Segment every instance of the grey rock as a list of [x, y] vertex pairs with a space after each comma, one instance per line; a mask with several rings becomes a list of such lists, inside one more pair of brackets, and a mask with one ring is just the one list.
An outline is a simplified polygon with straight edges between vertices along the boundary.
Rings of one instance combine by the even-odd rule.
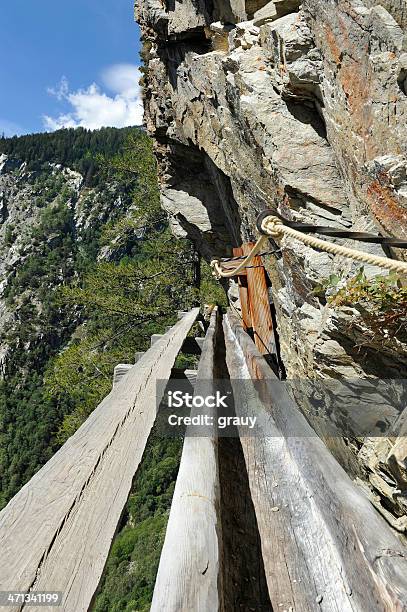
[[[400, 29], [387, 12], [378, 7], [369, 11], [359, 10], [356, 14], [346, 4], [328, 12], [326, 3], [322, 0], [304, 0], [303, 7], [304, 15], [316, 41], [322, 60], [320, 89], [323, 101], [321, 109], [327, 129], [327, 136], [340, 166], [356, 217], [359, 213], [372, 215], [378, 228], [390, 235], [405, 237], [405, 225], [398, 221], [405, 216], [405, 200], [382, 181], [380, 176], [373, 177], [364, 169], [372, 160], [387, 155], [398, 155], [403, 151], [406, 140], [407, 97], [400, 88], [400, 73], [403, 68], [403, 52], [400, 48]], [[358, 2], [359, 9], [367, 6]]]
[[377, 0], [364, 0], [367, 7], [377, 7], [380, 3], [380, 6], [387, 10], [388, 12], [400, 26], [405, 30], [407, 27], [407, 6], [405, 0], [380, 0], [379, 4]]
[[275, 3], [276, 2], [272, 1], [254, 13], [253, 21], [254, 25], [259, 26], [263, 24], [268, 21], [273, 21], [278, 18], [278, 15]]
[[233, 50], [242, 47], [242, 49], [248, 49], [257, 44], [259, 39], [259, 35], [260, 29], [251, 21], [247, 22], [238, 23], [232, 31], [229, 36], [229, 46], [228, 50]]
[[[48, 194], [45, 179], [59, 179], [61, 186], [69, 189], [72, 195], [67, 204], [73, 212], [76, 238], [79, 245], [87, 236], [87, 230], [90, 224], [98, 223], [102, 215], [106, 219], [117, 207], [123, 204], [119, 201], [113, 202], [110, 210], [106, 208], [105, 200], [102, 202], [97, 190], [85, 188], [83, 177], [80, 173], [56, 164], [50, 164], [40, 173], [27, 169], [27, 164], [1, 154], [0, 159], [0, 330], [4, 330], [5, 326], [9, 325], [11, 330], [18, 315], [20, 300], [15, 300], [15, 304], [11, 304], [5, 297], [5, 292], [15, 270], [22, 266], [26, 260], [36, 254], [38, 245], [33, 234], [41, 221], [43, 211], [47, 207], [49, 214], [58, 205], [59, 193], [51, 202], [45, 198]], [[43, 306], [35, 292], [28, 290], [24, 297], [30, 299], [32, 306], [40, 313]], [[0, 343], [0, 366], [7, 361], [9, 348], [4, 338]], [[56, 232], [48, 235], [48, 244], [52, 245], [59, 238]], [[106, 185], [106, 190], [114, 187], [110, 185]]]
[[168, 13], [168, 34], [178, 36], [187, 37], [189, 33], [194, 32], [209, 24], [210, 18], [206, 8], [206, 3], [202, 0], [175, 0], [172, 4], [172, 8]]
[[301, 3], [300, 0], [273, 0], [255, 12], [253, 18], [254, 24], [258, 26], [262, 25], [268, 21], [273, 21], [288, 14], [298, 11]]
[[168, 24], [168, 15], [163, 6], [162, 2], [159, 0], [142, 0], [144, 1], [135, 3], [135, 11], [136, 19], [141, 21], [150, 28], [154, 28], [158, 32], [166, 35]]
[[[256, 213], [269, 206], [291, 219], [401, 237], [407, 237], [407, 188], [406, 181], [407, 103], [406, 86], [407, 72], [402, 5], [396, 0], [384, 0], [378, 8], [376, 2], [308, 0], [299, 3], [254, 1], [241, 5], [216, 2], [207, 27], [214, 47], [194, 45], [187, 29], [182, 43], [170, 44], [157, 27], [153, 33], [145, 21], [140, 25], [160, 51], [148, 64], [150, 90], [145, 99], [147, 127], [156, 140], [163, 186], [163, 203], [177, 235], [190, 237], [207, 259], [231, 254], [231, 248], [254, 238]], [[289, 378], [315, 379], [405, 377], [407, 370], [404, 346], [395, 338], [372, 336], [360, 306], [334, 308], [324, 302], [316, 289], [332, 274], [339, 274], [345, 282], [357, 273], [359, 263], [318, 252], [293, 240], [282, 240], [282, 259], [269, 258], [267, 267], [272, 283], [282, 357]], [[373, 495], [378, 495], [396, 522], [400, 517], [400, 502], [393, 498], [393, 491], [380, 485], [379, 465], [374, 463], [372, 479], [366, 478], [367, 462], [358, 445], [336, 440], [331, 449], [351, 475], [364, 481]], [[229, 299], [238, 307], [237, 286], [229, 285]], [[390, 458], [390, 448], [383, 461], [387, 465], [394, 461], [401, 470], [404, 463]], [[358, 246], [383, 255], [379, 245]], [[314, 424], [320, 436], [325, 437], [322, 425], [317, 420]], [[366, 267], [368, 278], [380, 270]], [[186, 21], [192, 14], [185, 3]], [[305, 413], [309, 407], [298, 397]]]
[[371, 17], [372, 35], [373, 41], [377, 41], [378, 44], [373, 44], [373, 50], [398, 51], [403, 50], [404, 34], [402, 29], [388, 11], [382, 5], [377, 5], [372, 8], [371, 13]]
[[321, 55], [315, 46], [311, 31], [301, 14], [291, 14], [277, 20], [273, 23], [262, 26], [260, 32], [261, 45], [269, 52], [273, 67], [273, 79], [282, 92], [294, 97], [309, 97], [314, 100], [321, 97], [319, 86], [321, 80], [322, 68]]
[[226, 53], [229, 49], [229, 36], [230, 32], [236, 29], [231, 25], [225, 25], [220, 22], [215, 22], [209, 25], [209, 29], [206, 30], [207, 36], [211, 39], [212, 45], [213, 50], [225, 51]]

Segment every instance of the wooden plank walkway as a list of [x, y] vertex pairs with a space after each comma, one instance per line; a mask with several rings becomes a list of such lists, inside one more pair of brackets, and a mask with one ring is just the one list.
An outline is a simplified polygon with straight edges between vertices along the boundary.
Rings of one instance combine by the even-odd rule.
[[[267, 435], [262, 437], [241, 437], [251, 492], [257, 518], [267, 582], [273, 609], [307, 612], [318, 610], [329, 612], [399, 612], [407, 609], [407, 550], [357, 486], [350, 479], [317, 436], [286, 392], [276, 382], [276, 378], [234, 314], [229, 312], [224, 324], [227, 362], [234, 389], [237, 416], [257, 413], [259, 421], [267, 427]], [[263, 380], [261, 397], [235, 380]]]
[[[220, 607], [220, 587], [219, 583], [220, 563], [220, 502], [219, 481], [216, 438], [209, 435], [205, 437], [190, 437], [186, 436], [163, 549], [159, 566], [151, 609], [151, 612], [216, 612]], [[208, 393], [208, 380], [214, 379], [214, 356], [216, 349], [219, 322], [216, 310], [212, 313], [210, 324], [204, 342], [194, 390], [199, 393], [200, 381], [206, 381], [204, 393]], [[205, 413], [211, 415], [209, 408]]]
[[[188, 313], [149, 350], [115, 387], [80, 428], [54, 456], [17, 494], [0, 514], [0, 591], [61, 591], [63, 596], [61, 609], [68, 612], [82, 612], [87, 611], [98, 585], [119, 521], [156, 415], [156, 380], [168, 379], [178, 353], [199, 312], [195, 309]], [[44, 607], [30, 606], [30, 610], [45, 611]], [[21, 604], [8, 610], [22, 610]]]

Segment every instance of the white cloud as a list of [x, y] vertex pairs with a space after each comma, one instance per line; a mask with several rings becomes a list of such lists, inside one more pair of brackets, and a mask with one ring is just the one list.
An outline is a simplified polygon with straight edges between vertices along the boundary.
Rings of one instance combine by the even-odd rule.
[[107, 68], [102, 75], [103, 84], [113, 92], [114, 96], [107, 95], [96, 83], [92, 83], [88, 88], [70, 92], [68, 80], [64, 76], [57, 88], [48, 88], [48, 92], [60, 101], [66, 102], [70, 107], [68, 111], [56, 117], [45, 115], [43, 119], [45, 128], [52, 131], [66, 127], [84, 127], [90, 129], [96, 129], [102, 127], [123, 127], [142, 124], [143, 111], [140, 88], [138, 84], [140, 77], [139, 69], [135, 66], [127, 64], [119, 64]]
[[69, 84], [67, 78], [63, 75], [59, 84], [56, 88], [52, 87], [47, 88], [47, 93], [54, 96], [60, 101], [61, 101], [66, 98], [69, 94]]
[[140, 95], [140, 89], [138, 83], [141, 76], [139, 68], [130, 64], [119, 64], [107, 68], [102, 74], [102, 78], [106, 87], [117, 94], [121, 94], [124, 96], [132, 98], [136, 97]]

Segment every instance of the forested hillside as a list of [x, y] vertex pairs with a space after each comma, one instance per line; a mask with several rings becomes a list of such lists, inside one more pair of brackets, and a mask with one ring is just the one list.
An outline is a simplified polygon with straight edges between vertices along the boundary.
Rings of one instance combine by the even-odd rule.
[[[155, 164], [150, 140], [141, 130], [135, 129], [108, 129], [92, 132], [81, 129], [0, 140], [0, 182], [2, 222], [0, 226], [1, 284], [0, 309], [0, 350], [2, 374], [0, 385], [0, 509], [76, 430], [111, 388], [114, 365], [120, 362], [134, 362], [134, 352], [147, 348], [152, 333], [163, 331], [167, 325], [174, 322], [177, 309], [184, 309], [204, 299], [218, 299], [207, 266], [199, 261], [190, 241], [176, 241], [169, 232], [166, 218], [160, 208]], [[154, 436], [147, 449], [144, 464], [128, 512], [131, 519], [113, 549], [106, 576], [106, 594], [102, 591], [97, 606], [99, 610], [126, 610], [131, 600], [141, 606], [147, 605], [153, 588], [156, 566], [178, 464], [179, 444], [173, 441], [156, 440]], [[123, 566], [132, 567], [131, 557], [142, 545], [145, 551], [144, 561], [123, 581]], [[120, 583], [118, 595], [111, 583]]]
[[27, 171], [47, 169], [48, 164], [53, 163], [76, 170], [81, 173], [85, 180], [86, 184], [97, 184], [103, 175], [97, 162], [97, 155], [112, 158], [122, 148], [123, 144], [130, 135], [134, 133], [134, 128], [113, 129], [109, 128], [102, 128], [98, 130], [88, 130], [81, 128], [69, 128], [50, 133], [33, 134], [22, 137], [0, 138], [0, 153], [4, 153], [13, 159], [25, 161]]
[[[62, 164], [57, 166], [59, 144], [67, 138], [63, 132], [52, 134], [26, 137], [1, 141], [1, 150], [8, 153], [2, 156], [1, 184], [3, 221], [0, 233], [2, 287], [0, 332], [3, 376], [0, 391], [1, 434], [0, 439], [0, 505], [4, 505], [53, 453], [57, 446], [57, 433], [65, 415], [70, 414], [76, 407], [70, 398], [57, 398], [47, 391], [43, 378], [50, 359], [55, 356], [87, 317], [79, 306], [72, 307], [64, 302], [60, 289], [80, 279], [83, 274], [90, 271], [99, 254], [101, 234], [106, 225], [120, 219], [132, 205], [132, 189], [137, 189], [137, 177], [118, 179], [104, 157], [107, 146], [94, 147], [92, 154], [88, 148], [78, 146], [74, 165], [79, 167], [92, 156], [94, 187], [89, 190], [82, 174]], [[121, 148], [129, 134], [126, 130], [105, 130], [98, 137], [104, 136]], [[89, 133], [84, 130], [66, 132], [73, 145], [77, 136], [79, 144], [86, 137], [90, 145]], [[37, 145], [41, 162], [34, 168], [33, 157]], [[43, 146], [45, 136], [48, 147]], [[134, 137], [144, 138], [135, 132]]]

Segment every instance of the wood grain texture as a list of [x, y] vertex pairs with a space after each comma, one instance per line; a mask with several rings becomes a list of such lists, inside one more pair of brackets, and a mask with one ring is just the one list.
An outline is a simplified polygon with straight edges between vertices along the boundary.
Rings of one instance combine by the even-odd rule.
[[[230, 311], [224, 324], [226, 340], [227, 361], [234, 389], [236, 412], [240, 415], [257, 413], [259, 422], [267, 429], [267, 436], [254, 438], [245, 437], [241, 439], [262, 545], [263, 558], [270, 596], [273, 608], [305, 612], [319, 610], [326, 612], [366, 612], [401, 611], [407, 609], [407, 550], [315, 434], [297, 407], [284, 390], [253, 343], [243, 330], [238, 319]], [[233, 383], [233, 379], [252, 379], [264, 381], [258, 391], [248, 385]]]
[[[220, 568], [220, 535], [218, 453], [216, 437], [208, 433], [207, 437], [190, 437], [186, 435], [164, 544], [159, 566], [151, 609], [151, 612], [214, 612], [222, 608], [219, 582]], [[200, 382], [214, 379], [214, 355], [216, 350], [218, 315], [215, 310], [211, 316], [211, 321], [205, 338], [194, 392], [199, 393]], [[203, 386], [208, 393], [208, 382]], [[206, 408], [205, 413], [210, 414]]]
[[[248, 294], [247, 273], [246, 271], [245, 275], [239, 275], [237, 279], [239, 290], [239, 295], [240, 301], [241, 311], [244, 327], [247, 330], [252, 326], [250, 308], [249, 298]], [[243, 248], [239, 247], [237, 248], [233, 248], [233, 256], [238, 257], [243, 256]]]
[[[37, 474], [25, 485], [0, 514], [0, 590], [34, 591], [63, 591], [62, 611], [81, 612], [87, 610], [98, 585], [135, 474], [156, 416], [156, 380], [167, 379], [184, 340], [199, 313], [197, 308], [189, 313], [147, 351], [95, 410], [81, 427]], [[30, 610], [45, 611], [44, 607], [30, 607]], [[8, 610], [21, 610], [20, 605]]]
[[[254, 336], [255, 343], [260, 353], [263, 354], [275, 353], [275, 344], [274, 339], [273, 326], [265, 272], [261, 257], [257, 256], [252, 259], [251, 266], [247, 268], [247, 276], [248, 294], [250, 306], [251, 320]], [[256, 244], [250, 242], [242, 245], [243, 254], [248, 255]]]

